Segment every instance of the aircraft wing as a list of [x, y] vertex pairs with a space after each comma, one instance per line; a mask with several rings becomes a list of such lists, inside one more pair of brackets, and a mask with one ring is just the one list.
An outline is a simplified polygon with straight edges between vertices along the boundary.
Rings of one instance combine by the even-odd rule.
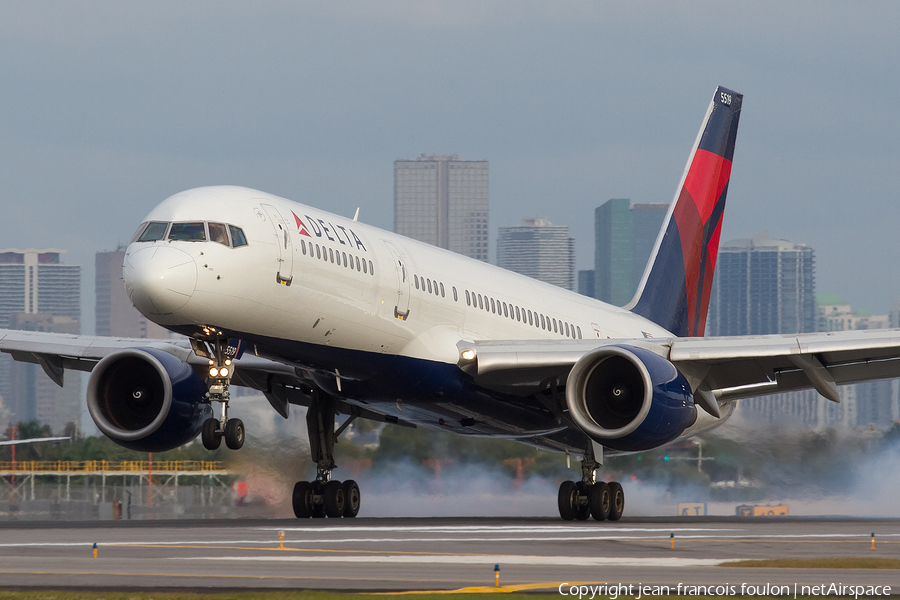
[[460, 343], [461, 356], [467, 356], [465, 349], [475, 351], [472, 360], [461, 359], [460, 366], [482, 385], [507, 392], [531, 393], [552, 383], [562, 384], [573, 366], [587, 353], [601, 346], [628, 345], [646, 348], [668, 359], [702, 392], [708, 392], [721, 401], [812, 387], [828, 399], [838, 402], [837, 385], [867, 380], [900, 377], [900, 329], [781, 335], [695, 338], [592, 340], [481, 341]]
[[[58, 385], [63, 386], [65, 369], [90, 372], [104, 356], [129, 348], [152, 348], [164, 351], [193, 366], [205, 370], [208, 360], [195, 354], [188, 339], [153, 339], [95, 336], [0, 329], [0, 352], [8, 353], [17, 361], [39, 364], [47, 375]], [[247, 353], [235, 362], [234, 385], [249, 387], [261, 391], [277, 412], [287, 419], [290, 404], [310, 406], [310, 392], [302, 381], [304, 375], [294, 366]], [[363, 408], [339, 403], [338, 409], [341, 413], [383, 422], [387, 421], [406, 426], [412, 425]]]

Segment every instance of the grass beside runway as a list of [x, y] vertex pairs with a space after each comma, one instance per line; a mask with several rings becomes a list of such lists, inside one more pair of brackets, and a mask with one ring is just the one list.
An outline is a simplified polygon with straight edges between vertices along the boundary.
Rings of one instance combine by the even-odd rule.
[[[359, 594], [309, 591], [264, 591], [213, 593], [171, 592], [130, 592], [112, 591], [74, 592], [55, 590], [30, 590], [26, 591], [0, 591], [0, 600], [384, 600], [384, 595]], [[489, 596], [493, 593], [480, 592], [476, 593], [426, 593], [416, 595], [416, 599], [447, 600], [471, 600], [478, 596]], [[667, 600], [722, 600], [717, 596], [644, 596], [641, 598], [659, 598]], [[526, 597], [530, 600], [559, 600], [560, 594], [534, 594], [528, 593]], [[784, 596], [751, 596], [758, 600], [784, 600]], [[818, 597], [798, 596], [797, 600], [819, 600]], [[633, 600], [635, 596], [618, 596], [622, 600]], [[499, 592], [511, 592], [500, 588]], [[609, 595], [601, 598], [609, 599]]]
[[758, 559], [734, 561], [721, 563], [719, 567], [742, 567], [822, 569], [900, 569], [900, 559], [868, 557], [859, 557], [855, 558], [823, 558], [801, 559]]

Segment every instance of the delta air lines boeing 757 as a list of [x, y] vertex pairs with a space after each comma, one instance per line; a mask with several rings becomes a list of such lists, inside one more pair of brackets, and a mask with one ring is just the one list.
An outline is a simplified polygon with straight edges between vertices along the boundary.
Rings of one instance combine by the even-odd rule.
[[87, 403], [98, 429], [122, 446], [141, 451], [164, 451], [201, 437], [206, 448], [241, 448], [245, 433], [242, 421], [229, 416], [231, 385], [259, 389], [284, 418], [292, 405], [304, 406], [316, 480], [295, 483], [292, 506], [297, 517], [356, 517], [362, 496], [356, 482], [334, 480], [333, 442], [357, 418], [469, 435], [505, 438], [583, 457], [581, 480], [561, 483], [557, 503], [562, 519], [620, 519], [626, 502], [622, 485], [595, 478], [605, 454], [643, 451], [694, 435], [727, 419], [737, 398], [809, 387], [837, 403], [837, 384], [900, 375], [900, 334], [897, 330], [715, 338], [703, 338], [743, 96], [718, 87], [707, 110], [676, 193], [633, 301], [622, 309], [520, 275], [308, 206], [247, 188], [226, 186], [192, 189], [167, 198], [146, 217], [128, 247], [122, 274], [130, 300], [144, 316], [190, 340], [124, 339], [0, 330], [0, 348], [18, 360], [37, 363], [60, 385], [66, 369], [90, 371]]

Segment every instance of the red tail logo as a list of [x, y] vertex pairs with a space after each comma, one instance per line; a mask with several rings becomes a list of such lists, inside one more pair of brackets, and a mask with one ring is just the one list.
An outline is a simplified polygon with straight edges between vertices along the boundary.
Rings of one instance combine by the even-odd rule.
[[308, 237], [311, 237], [310, 233], [307, 230], [304, 224], [300, 218], [291, 210], [291, 214], [293, 215], [300, 235], [304, 235]]

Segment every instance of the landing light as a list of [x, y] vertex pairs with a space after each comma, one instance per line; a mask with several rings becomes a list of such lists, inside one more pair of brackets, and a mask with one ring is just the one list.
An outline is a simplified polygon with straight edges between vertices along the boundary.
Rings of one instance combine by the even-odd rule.
[[216, 367], [212, 367], [209, 369], [209, 373], [211, 377], [217, 377], [219, 373], [219, 371]]
[[229, 371], [227, 368], [223, 367], [224, 368], [220, 369], [219, 373], [221, 377], [227, 377], [229, 373]]
[[461, 352], [460, 356], [464, 360], [470, 361], [475, 359], [476, 355], [475, 350], [471, 349], [466, 349]]

